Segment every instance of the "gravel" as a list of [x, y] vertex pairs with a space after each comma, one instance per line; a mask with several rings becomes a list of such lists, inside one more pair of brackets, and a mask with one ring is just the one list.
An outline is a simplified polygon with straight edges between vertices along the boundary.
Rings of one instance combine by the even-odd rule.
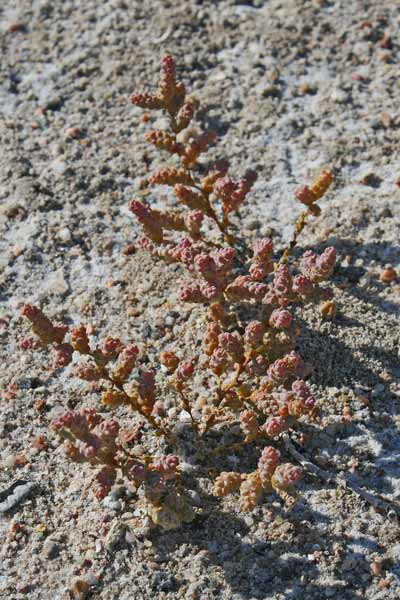
[[[301, 235], [299, 250], [334, 245], [341, 257], [333, 279], [338, 312], [334, 322], [325, 321], [314, 308], [299, 312], [302, 355], [316, 367], [310, 382], [323, 410], [304, 452], [321, 467], [351, 475], [359, 486], [398, 502], [400, 498], [399, 276], [390, 282], [381, 281], [382, 271], [391, 266], [400, 274], [399, 154], [400, 124], [398, 78], [400, 9], [390, 0], [355, 2], [314, 0], [138, 2], [131, 0], [39, 0], [14, 2], [3, 0], [0, 7], [0, 325], [1, 389], [0, 420], [0, 493], [18, 480], [39, 484], [41, 492], [27, 497], [1, 518], [0, 598], [54, 600], [66, 598], [236, 600], [319, 600], [323, 598], [397, 600], [400, 595], [399, 526], [394, 516], [377, 512], [350, 491], [305, 477], [299, 501], [290, 509], [273, 495], [250, 515], [241, 513], [234, 495], [219, 503], [209, 496], [209, 484], [201, 477], [191, 493], [199, 518], [179, 530], [166, 533], [150, 527], [134, 499], [122, 490], [98, 504], [90, 493], [90, 468], [66, 462], [48, 425], [55, 412], [78, 403], [96, 405], [96, 392], [49, 368], [46, 353], [23, 353], [18, 344], [27, 331], [17, 309], [24, 302], [39, 303], [50, 316], [90, 322], [96, 331], [134, 341], [144, 334], [150, 359], [176, 338], [182, 346], [193, 344], [201, 332], [201, 310], [176, 304], [176, 269], [156, 263], [130, 247], [138, 232], [127, 208], [127, 202], [140, 188], [140, 180], [161, 163], [160, 155], [145, 144], [143, 112], [126, 102], [130, 91], [156, 81], [160, 54], [173, 52], [185, 84], [201, 99], [200, 124], [215, 128], [220, 140], [211, 157], [229, 156], [233, 174], [255, 166], [260, 175], [250, 200], [240, 213], [240, 226], [247, 238], [272, 234], [278, 249], [290, 238], [298, 211], [292, 190], [327, 165], [334, 170], [335, 184], [323, 204], [323, 212]], [[42, 433], [47, 443], [38, 450], [31, 442]], [[185, 477], [195, 479], [189, 456]], [[370, 569], [377, 560], [383, 568]]]

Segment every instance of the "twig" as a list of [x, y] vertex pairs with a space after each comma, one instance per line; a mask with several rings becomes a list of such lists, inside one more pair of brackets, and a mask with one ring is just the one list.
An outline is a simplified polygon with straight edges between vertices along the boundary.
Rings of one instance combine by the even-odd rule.
[[40, 486], [35, 482], [27, 482], [20, 480], [13, 484], [7, 489], [1, 492], [0, 493], [0, 514], [5, 513], [15, 507], [35, 489]]
[[288, 433], [283, 433], [282, 439], [286, 449], [293, 458], [302, 465], [305, 470], [316, 477], [328, 483], [332, 483], [338, 486], [344, 486], [363, 499], [377, 510], [386, 513], [393, 510], [400, 519], [400, 504], [393, 500], [384, 497], [378, 494], [374, 494], [366, 491], [353, 482], [348, 476], [335, 474], [324, 470], [315, 465], [302, 455], [295, 447]]

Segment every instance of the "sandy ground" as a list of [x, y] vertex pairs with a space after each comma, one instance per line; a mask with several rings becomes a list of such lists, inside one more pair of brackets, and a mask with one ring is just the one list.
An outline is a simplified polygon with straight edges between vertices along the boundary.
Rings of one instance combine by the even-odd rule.
[[[400, 500], [399, 278], [385, 284], [379, 277], [388, 264], [400, 271], [399, 151], [400, 125], [398, 74], [400, 9], [396, 2], [279, 0], [246, 2], [94, 0], [2, 0], [0, 7], [0, 317], [1, 387], [0, 492], [19, 479], [40, 485], [10, 512], [1, 515], [0, 598], [55, 600], [82, 596], [86, 585], [90, 597], [106, 599], [281, 600], [397, 600], [400, 596], [400, 537], [396, 514], [378, 512], [349, 490], [306, 477], [301, 485], [301, 499], [290, 511], [273, 495], [251, 515], [241, 514], [235, 496], [218, 503], [201, 477], [192, 494], [200, 517], [177, 532], [148, 531], [135, 504], [121, 485], [107, 502], [97, 503], [90, 493], [90, 469], [67, 463], [47, 425], [61, 406], [96, 405], [95, 391], [49, 368], [46, 353], [28, 354], [19, 349], [19, 340], [27, 331], [17, 309], [24, 301], [38, 302], [51, 317], [90, 321], [99, 332], [120, 335], [127, 340], [145, 339], [150, 357], [171, 340], [192, 344], [199, 330], [199, 309], [175, 304], [176, 274], [173, 268], [156, 264], [140, 252], [127, 256], [122, 250], [137, 237], [137, 228], [126, 207], [144, 175], [161, 161], [159, 155], [145, 145], [142, 112], [126, 102], [130, 91], [156, 80], [160, 55], [173, 52], [186, 85], [203, 101], [200, 122], [217, 130], [220, 140], [212, 155], [230, 157], [233, 172], [256, 166], [260, 176], [251, 199], [240, 212], [240, 226], [246, 239], [272, 233], [277, 247], [290, 237], [298, 209], [293, 199], [293, 189], [325, 165], [334, 169], [335, 183], [323, 205], [323, 212], [300, 238], [301, 248], [335, 246], [340, 257], [333, 279], [339, 313], [334, 322], [325, 322], [313, 308], [299, 313], [302, 356], [316, 365], [311, 384], [321, 404], [321, 416], [303, 453], [325, 469], [346, 474], [368, 491]], [[33, 440], [43, 434], [45, 447], [36, 449]]]

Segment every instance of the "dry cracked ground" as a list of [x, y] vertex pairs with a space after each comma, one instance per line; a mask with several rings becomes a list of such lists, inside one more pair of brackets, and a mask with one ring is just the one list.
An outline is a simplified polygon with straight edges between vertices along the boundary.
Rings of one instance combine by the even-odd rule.
[[[397, 600], [400, 596], [400, 530], [396, 515], [400, 492], [399, 277], [385, 278], [389, 266], [399, 273], [400, 95], [398, 80], [400, 53], [400, 5], [392, 0], [295, 0], [245, 1], [3, 0], [0, 4], [0, 315], [1, 389], [0, 490], [2, 502], [12, 484], [20, 480], [37, 484], [20, 503], [1, 515], [0, 597], [9, 600], [24, 598], [51, 600], [88, 597], [101, 599], [286, 600]], [[96, 403], [96, 392], [49, 368], [47, 353], [23, 353], [18, 343], [27, 330], [18, 313], [22, 302], [37, 302], [51, 316], [92, 323], [95, 330], [135, 340], [142, 336], [152, 357], [167, 343], [194, 344], [201, 330], [198, 309], [176, 303], [176, 272], [138, 253], [123, 253], [139, 233], [126, 207], [148, 171], [161, 163], [158, 154], [147, 147], [142, 135], [149, 125], [126, 99], [134, 88], [156, 80], [160, 55], [173, 52], [184, 82], [202, 102], [199, 122], [218, 131], [219, 143], [211, 155], [229, 157], [233, 174], [254, 166], [260, 175], [253, 194], [236, 219], [246, 239], [272, 233], [277, 249], [290, 237], [298, 210], [292, 190], [327, 165], [335, 174], [334, 186], [323, 203], [323, 212], [300, 237], [300, 248], [335, 246], [340, 256], [333, 280], [338, 311], [334, 321], [325, 321], [313, 307], [299, 313], [301, 353], [316, 366], [310, 381], [321, 405], [321, 415], [302, 454], [328, 472], [344, 474], [364, 490], [391, 499], [393, 509], [380, 511], [345, 487], [304, 476], [300, 500], [290, 509], [274, 496], [251, 514], [240, 513], [235, 496], [217, 503], [202, 480], [191, 492], [199, 517], [178, 531], [148, 530], [126, 489], [120, 485], [107, 502], [97, 503], [90, 493], [91, 470], [67, 463], [48, 424], [61, 407]], [[250, 454], [231, 456], [232, 462], [251, 460]]]

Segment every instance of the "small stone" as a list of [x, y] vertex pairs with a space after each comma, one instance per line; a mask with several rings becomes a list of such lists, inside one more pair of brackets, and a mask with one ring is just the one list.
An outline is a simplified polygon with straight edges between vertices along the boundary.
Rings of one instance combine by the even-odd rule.
[[361, 176], [360, 183], [372, 187], [379, 187], [379, 186], [381, 182], [381, 178], [374, 173], [372, 172], [366, 172]]
[[134, 518], [134, 514], [131, 512], [126, 512], [121, 515], [121, 519], [130, 519]]
[[50, 275], [47, 280], [43, 288], [43, 293], [51, 293], [57, 295], [63, 296], [67, 292], [69, 288], [68, 284], [65, 279], [63, 269], [61, 268]]
[[264, 97], [273, 97], [279, 95], [279, 87], [271, 83], [266, 85], [262, 87], [261, 94]]
[[170, 328], [171, 326], [172, 328], [175, 322], [175, 321], [174, 317], [170, 316], [167, 316], [165, 319], [165, 326]]
[[356, 568], [357, 564], [357, 562], [355, 556], [351, 555], [346, 558], [345, 559], [342, 564], [342, 569], [345, 571], [350, 571]]
[[163, 329], [165, 326], [165, 322], [163, 318], [156, 318], [154, 322], [154, 326], [159, 329]]
[[380, 561], [374, 560], [370, 565], [370, 569], [371, 573], [375, 576], [377, 576], [381, 575], [382, 571], [382, 562]]
[[327, 319], [333, 320], [335, 318], [337, 310], [336, 303], [333, 301], [325, 301], [320, 308], [320, 311], [323, 317]]
[[375, 130], [380, 129], [382, 125], [382, 123], [380, 119], [376, 117], [371, 120], [371, 128]]
[[125, 485], [118, 485], [114, 486], [109, 495], [113, 500], [117, 500], [125, 497], [126, 488]]
[[57, 236], [60, 241], [66, 243], [70, 241], [71, 239], [71, 233], [67, 226], [59, 230]]
[[106, 496], [103, 501], [103, 505], [110, 509], [119, 512], [122, 508], [122, 504], [121, 500], [113, 500], [110, 496]]
[[191, 419], [190, 415], [187, 411], [183, 410], [179, 413], [179, 415], [178, 417], [180, 422], [190, 423]]
[[388, 113], [384, 112], [381, 115], [381, 120], [383, 127], [387, 129], [391, 128], [391, 127], [393, 123], [391, 116]]
[[56, 110], [61, 106], [62, 102], [62, 101], [61, 97], [56, 94], [51, 95], [51, 91], [48, 95], [46, 88], [45, 88], [41, 95], [40, 99], [42, 107], [46, 110]]
[[149, 281], [144, 283], [138, 288], [137, 293], [139, 295], [143, 295], [147, 293], [152, 289], [154, 282], [150, 280]]
[[80, 132], [79, 128], [75, 127], [71, 127], [66, 129], [65, 135], [67, 138], [74, 139], [78, 138], [80, 134]]
[[50, 165], [53, 171], [58, 175], [64, 175], [68, 169], [68, 165], [63, 161], [58, 159], [55, 159]]
[[332, 92], [331, 96], [331, 100], [339, 104], [345, 104], [348, 100], [348, 95], [343, 90], [337, 89]]
[[118, 520], [118, 521], [113, 524], [105, 539], [104, 545], [107, 551], [111, 551], [115, 548], [125, 539], [125, 535], [127, 530], [127, 524], [123, 523]]
[[90, 589], [90, 584], [86, 578], [77, 577], [72, 580], [70, 590], [72, 597], [76, 600], [83, 600], [88, 597]]
[[124, 254], [127, 256], [133, 255], [136, 251], [136, 247], [135, 244], [132, 243], [127, 245], [122, 249], [123, 254]]
[[259, 219], [255, 218], [257, 219], [252, 219], [248, 222], [247, 226], [250, 231], [254, 231], [260, 228], [261, 226]]
[[394, 561], [398, 561], [400, 556], [400, 543], [395, 543], [388, 551], [388, 556]]
[[390, 283], [396, 279], [397, 277], [397, 272], [394, 268], [390, 267], [385, 269], [381, 272], [380, 276], [380, 280], [384, 283]]
[[305, 83], [300, 84], [298, 88], [298, 93], [303, 96], [303, 95], [310, 94], [315, 94], [317, 90], [315, 85], [313, 85], [307, 82], [303, 82]]
[[14, 33], [24, 31], [26, 28], [25, 24], [23, 22], [19, 21], [15, 21], [10, 24], [9, 23], [8, 29], [7, 29], [9, 33]]
[[391, 373], [387, 371], [383, 371], [380, 373], [380, 377], [383, 381], [388, 382], [392, 382], [394, 378], [392, 373]]
[[14, 468], [16, 464], [17, 459], [15, 454], [10, 454], [6, 456], [3, 461], [3, 467], [6, 468]]
[[190, 499], [190, 503], [193, 505], [198, 507], [202, 507], [203, 506], [203, 502], [199, 494], [194, 490], [187, 490], [187, 494]]
[[185, 461], [181, 461], [180, 464], [180, 470], [184, 473], [192, 473], [195, 469], [195, 467], [191, 464], [190, 463]]
[[267, 71], [266, 76], [268, 80], [274, 83], [278, 82], [281, 76], [280, 70], [278, 68], [274, 67]]
[[319, 453], [315, 455], [315, 462], [322, 467], [326, 468], [329, 464], [329, 456], [326, 455], [322, 453]]
[[58, 557], [60, 552], [60, 548], [58, 544], [50, 538], [48, 538], [45, 542], [43, 546], [42, 553], [45, 558], [49, 559], [53, 559]]
[[135, 533], [130, 529], [129, 528], [126, 532], [125, 537], [125, 542], [130, 545], [136, 544], [137, 542], [137, 537]]
[[244, 520], [247, 526], [250, 527], [254, 525], [254, 520], [250, 515], [249, 517], [248, 515], [244, 517]]
[[386, 50], [382, 50], [377, 53], [377, 59], [380, 61], [385, 62], [389, 62], [391, 58], [391, 52]]

